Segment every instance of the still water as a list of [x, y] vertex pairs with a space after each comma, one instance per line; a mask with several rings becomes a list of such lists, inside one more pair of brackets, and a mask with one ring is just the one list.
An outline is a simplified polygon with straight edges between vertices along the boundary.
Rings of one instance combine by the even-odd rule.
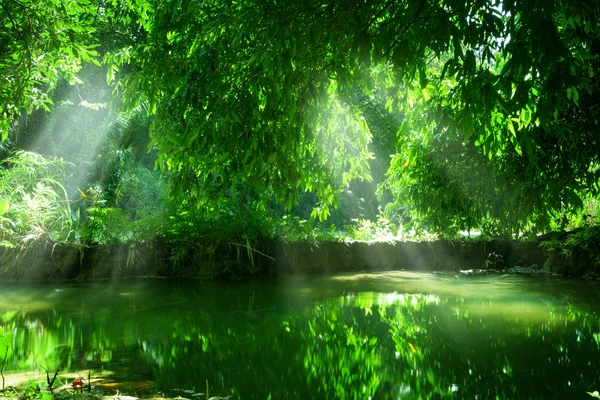
[[101, 378], [110, 392], [109, 382], [132, 382], [130, 394], [174, 396], [176, 390], [187, 390], [188, 399], [209, 389], [211, 395], [229, 396], [233, 399], [416, 399], [443, 398], [470, 399], [592, 399], [586, 392], [600, 389], [600, 284], [593, 282], [502, 275], [466, 276], [398, 272], [297, 277], [230, 283], [179, 283], [151, 280], [69, 285], [0, 285], [0, 357], [10, 348], [4, 371], [9, 386], [25, 376], [43, 382], [47, 379], [43, 367], [52, 372], [60, 366], [59, 380], [78, 375]]

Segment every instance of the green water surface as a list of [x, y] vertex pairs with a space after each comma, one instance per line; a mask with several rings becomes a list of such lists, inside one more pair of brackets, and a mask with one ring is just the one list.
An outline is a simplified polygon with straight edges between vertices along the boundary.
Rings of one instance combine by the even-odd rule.
[[149, 280], [86, 284], [0, 285], [0, 357], [10, 348], [4, 371], [8, 382], [24, 374], [45, 382], [44, 367], [51, 371], [61, 366], [60, 377], [75, 374], [109, 377], [115, 381], [139, 381], [152, 382], [145, 390], [163, 394], [179, 389], [205, 393], [207, 382], [212, 395], [230, 396], [234, 399], [423, 399], [434, 398], [479, 399], [592, 399], [586, 392], [600, 389], [600, 300], [599, 283], [502, 275], [468, 276], [393, 272], [285, 278], [229, 283], [170, 282]]

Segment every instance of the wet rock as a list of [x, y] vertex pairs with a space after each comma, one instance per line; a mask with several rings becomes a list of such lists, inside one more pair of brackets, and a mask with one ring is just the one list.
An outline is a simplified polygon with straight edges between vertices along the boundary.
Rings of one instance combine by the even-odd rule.
[[525, 274], [532, 275], [549, 273], [549, 271], [537, 265], [526, 267], [528, 266], [517, 266], [511, 267], [506, 270], [506, 272], [510, 273], [519, 274]]
[[460, 273], [464, 275], [483, 275], [487, 274], [491, 272], [497, 272], [495, 271], [484, 269], [470, 269], [468, 270], [461, 270]]

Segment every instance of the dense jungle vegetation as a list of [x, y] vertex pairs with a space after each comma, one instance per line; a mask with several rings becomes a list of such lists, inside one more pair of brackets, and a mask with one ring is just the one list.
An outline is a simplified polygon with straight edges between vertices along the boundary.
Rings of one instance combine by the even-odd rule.
[[266, 238], [281, 237], [287, 240], [401, 238], [431, 234], [452, 237], [463, 231], [479, 230], [490, 236], [520, 237], [596, 224], [600, 186], [600, 3], [592, 1], [514, 0], [205, 0], [0, 0], [0, 131], [1, 135], [0, 224], [2, 245], [13, 246], [44, 238], [79, 245], [158, 240], [167, 241], [182, 253], [202, 242], [225, 240], [248, 244]]

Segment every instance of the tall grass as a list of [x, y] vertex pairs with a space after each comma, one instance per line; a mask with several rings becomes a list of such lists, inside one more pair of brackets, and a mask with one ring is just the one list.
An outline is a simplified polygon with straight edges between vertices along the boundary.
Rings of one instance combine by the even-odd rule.
[[0, 174], [0, 199], [7, 203], [6, 211], [0, 216], [0, 231], [4, 239], [17, 240], [24, 242], [34, 240], [45, 234], [55, 241], [67, 241], [73, 234], [76, 221], [72, 216], [70, 199], [63, 183], [67, 175], [71, 172], [72, 164], [60, 159], [48, 157], [36, 153], [24, 151], [17, 151], [14, 155], [6, 159], [1, 163]]

